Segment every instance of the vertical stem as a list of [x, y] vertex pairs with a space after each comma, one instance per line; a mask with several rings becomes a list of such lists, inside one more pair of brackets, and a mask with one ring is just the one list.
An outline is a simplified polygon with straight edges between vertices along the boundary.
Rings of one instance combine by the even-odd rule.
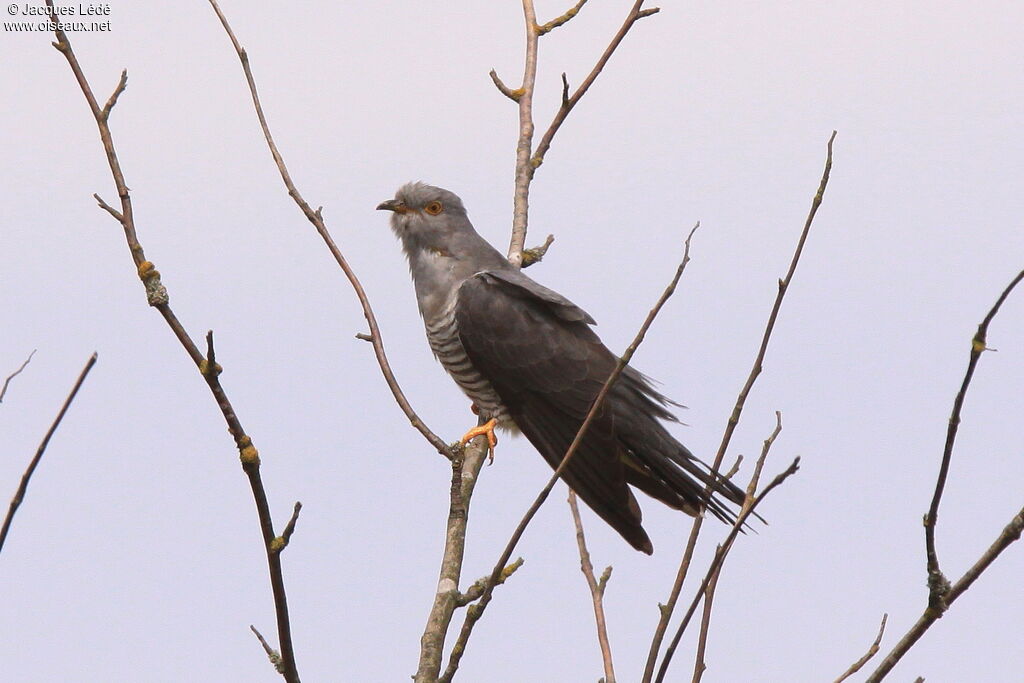
[[533, 0], [523, 0], [526, 35], [526, 51], [523, 84], [517, 93], [519, 110], [519, 126], [520, 132], [516, 152], [515, 187], [514, 192], [513, 225], [508, 256], [510, 262], [517, 267], [521, 266], [528, 224], [529, 189], [532, 178], [532, 142], [534, 130], [532, 103], [536, 77], [539, 30], [537, 23]]

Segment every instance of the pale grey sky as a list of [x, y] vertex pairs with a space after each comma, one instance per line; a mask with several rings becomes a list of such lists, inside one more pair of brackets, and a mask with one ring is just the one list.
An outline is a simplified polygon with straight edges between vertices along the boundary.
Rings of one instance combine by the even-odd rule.
[[[680, 290], [655, 324], [634, 362], [688, 409], [675, 433], [695, 452], [710, 458], [755, 353], [767, 314], [820, 176], [828, 134], [838, 129], [832, 180], [731, 453], [753, 457], [781, 409], [785, 426], [767, 470], [773, 474], [800, 454], [803, 469], [763, 505], [770, 526], [740, 541], [720, 581], [705, 681], [831, 681], [862, 653], [888, 611], [887, 650], [918, 616], [926, 601], [922, 516], [930, 499], [950, 411], [976, 325], [1024, 261], [1020, 5], [1010, 2], [670, 3], [637, 26], [557, 138], [533, 186], [530, 244], [552, 231], [558, 240], [532, 275], [589, 310], [608, 346], [621, 351], [672, 274], [690, 225], [702, 221]], [[273, 635], [273, 608], [253, 503], [222, 419], [187, 357], [145, 300], [118, 226], [90, 197], [116, 198], [93, 121], [51, 34], [4, 31], [0, 39], [4, 201], [0, 210], [0, 377], [39, 350], [0, 406], [0, 496], [13, 494], [22, 470], [90, 352], [100, 360], [44, 457], [0, 559], [0, 659], [6, 681], [275, 681], [248, 624]], [[366, 345], [352, 336], [366, 328], [351, 289], [284, 190], [259, 131], [236, 57], [207, 3], [114, 3], [108, 32], [69, 36], [97, 93], [105, 99], [126, 67], [130, 83], [111, 119], [146, 252], [163, 274], [174, 308], [195, 338], [214, 328], [225, 387], [262, 454], [265, 481], [279, 526], [297, 499], [306, 507], [284, 561], [299, 668], [306, 681], [394, 681], [411, 676], [436, 580], [450, 469], [403, 420]], [[479, 231], [503, 250], [510, 230], [516, 111], [486, 77], [490, 67], [515, 86], [523, 71], [520, 3], [223, 3], [223, 7], [249, 53], [270, 122], [297, 184], [324, 215], [373, 300], [395, 371], [414, 406], [437, 433], [454, 440], [472, 421], [467, 402], [428, 353], [401, 250], [374, 206], [407, 180], [423, 180], [460, 193]], [[527, 564], [496, 594], [463, 659], [461, 681], [594, 681], [602, 674], [590, 606], [560, 486], [519, 545]], [[1024, 502], [1024, 291], [996, 319], [966, 406], [937, 535], [943, 567], [954, 579], [980, 555]], [[895, 680], [1015, 682], [1024, 666], [1018, 638], [1024, 547], [1014, 546], [963, 596], [890, 677]], [[584, 514], [595, 564], [615, 568], [605, 601], [620, 681], [637, 679], [690, 519], [642, 499], [655, 556], [637, 554], [587, 510]], [[465, 572], [470, 581], [486, 573], [550, 471], [525, 439], [504, 439], [474, 498]], [[592, 0], [572, 23], [542, 40], [535, 118], [543, 130], [557, 105], [562, 70], [578, 84], [621, 21], [625, 3]], [[686, 639], [670, 680], [690, 680], [693, 640]], [[708, 523], [700, 555], [705, 561], [726, 529]], [[537, 13], [549, 19], [570, 4], [543, 1]]]

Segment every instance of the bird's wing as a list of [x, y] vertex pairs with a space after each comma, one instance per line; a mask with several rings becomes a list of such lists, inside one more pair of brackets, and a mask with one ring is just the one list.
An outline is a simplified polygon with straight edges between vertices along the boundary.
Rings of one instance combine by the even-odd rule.
[[[516, 273], [484, 271], [466, 280], [459, 289], [455, 313], [459, 337], [475, 369], [489, 381], [520, 429], [552, 467], [557, 467], [568, 449], [599, 390], [616, 365], [616, 359], [589, 327], [590, 316], [561, 296]], [[652, 545], [641, 525], [641, 511], [627, 483], [624, 448], [616, 436], [614, 410], [607, 403], [599, 412], [562, 476], [584, 501], [638, 549], [651, 553]]]

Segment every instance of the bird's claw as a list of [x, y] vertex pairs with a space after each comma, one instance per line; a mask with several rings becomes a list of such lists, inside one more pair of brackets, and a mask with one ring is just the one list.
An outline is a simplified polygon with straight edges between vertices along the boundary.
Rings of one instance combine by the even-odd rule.
[[493, 463], [495, 448], [498, 441], [494, 431], [498, 421], [494, 418], [492, 418], [484, 424], [471, 429], [460, 439], [460, 444], [464, 446], [471, 440], [476, 437], [482, 435], [487, 437], [488, 446], [489, 464]]

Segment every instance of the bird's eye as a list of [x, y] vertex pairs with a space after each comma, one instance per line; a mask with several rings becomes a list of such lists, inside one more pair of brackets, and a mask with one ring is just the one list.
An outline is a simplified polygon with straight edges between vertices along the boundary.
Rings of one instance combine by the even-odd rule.
[[443, 209], [442, 204], [438, 201], [432, 201], [425, 206], [424, 209], [428, 214], [433, 215], [437, 215], [441, 213]]

